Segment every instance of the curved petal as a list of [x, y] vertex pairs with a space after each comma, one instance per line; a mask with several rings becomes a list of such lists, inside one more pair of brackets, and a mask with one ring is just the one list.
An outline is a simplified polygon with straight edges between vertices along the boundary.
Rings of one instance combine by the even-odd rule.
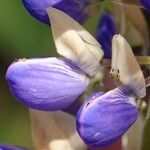
[[65, 58], [69, 59], [75, 63], [75, 64], [89, 75], [91, 76], [96, 74], [100, 69], [101, 67], [99, 63], [99, 62], [103, 56], [103, 52], [100, 45], [99, 44], [93, 36], [89, 33], [78, 23], [73, 19], [63, 12], [54, 8], [48, 8], [47, 10], [51, 23], [53, 35], [57, 51], [60, 55], [65, 57]]
[[134, 55], [130, 46], [126, 40], [125, 38], [120, 35], [116, 35], [113, 37], [112, 44], [112, 58], [111, 71], [111, 75], [118, 80], [121, 81], [122, 84], [132, 88], [133, 91], [135, 95], [141, 98], [145, 96], [146, 95], [145, 80], [141, 69]]
[[23, 0], [23, 3], [25, 7], [29, 12], [30, 14], [42, 22], [48, 24], [48, 25], [50, 24], [47, 13], [46, 12], [46, 8], [50, 7], [54, 7], [63, 11], [72, 17], [77, 21], [81, 23], [82, 23], [87, 19], [88, 15], [85, 10], [85, 6], [86, 6], [84, 1], [70, 0]]
[[57, 58], [53, 57], [55, 58], [47, 58], [35, 59], [21, 60], [12, 64], [8, 69], [6, 74], [6, 78], [9, 84], [12, 93], [20, 102], [24, 104], [28, 107], [41, 110], [56, 110], [63, 109], [67, 107], [72, 104], [81, 93], [85, 90], [89, 83], [89, 80], [83, 72], [75, 65], [71, 62], [67, 60]]
[[113, 143], [114, 142], [126, 132], [129, 128], [135, 121], [137, 118], [138, 114], [138, 110], [134, 102], [135, 99], [132, 97], [130, 97], [130, 91], [127, 90], [129, 89], [123, 88], [117, 88], [115, 89], [110, 91], [104, 94], [96, 94], [95, 98], [91, 97], [91, 101], [85, 101], [85, 102], [80, 109], [77, 115], [77, 129], [79, 134], [85, 143], [91, 146], [92, 147], [101, 147], [106, 146]]

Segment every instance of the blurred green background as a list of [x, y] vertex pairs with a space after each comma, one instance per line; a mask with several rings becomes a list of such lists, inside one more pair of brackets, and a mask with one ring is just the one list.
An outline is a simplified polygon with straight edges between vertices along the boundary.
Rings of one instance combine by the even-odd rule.
[[[27, 108], [15, 100], [12, 96], [5, 80], [5, 75], [7, 68], [15, 59], [22, 58], [44, 57], [55, 56], [56, 54], [54, 44], [52, 37], [51, 31], [49, 27], [41, 23], [35, 19], [31, 16], [29, 14], [25, 9], [23, 5], [21, 0], [0, 0], [0, 143], [4, 143], [8, 144], [25, 146], [30, 148], [32, 147], [31, 138], [30, 120], [28, 110]], [[98, 15], [95, 17], [91, 17], [85, 25], [85, 29], [86, 27], [90, 33], [95, 34], [96, 25], [98, 20]]]

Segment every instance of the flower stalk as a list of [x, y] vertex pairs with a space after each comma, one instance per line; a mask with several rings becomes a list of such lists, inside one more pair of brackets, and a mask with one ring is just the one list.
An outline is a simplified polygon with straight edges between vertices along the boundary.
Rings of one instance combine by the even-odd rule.
[[142, 143], [141, 150], [149, 150], [150, 146], [149, 140], [150, 134], [150, 127], [149, 129], [150, 125], [150, 99], [149, 97], [148, 108], [146, 118], [145, 118], [143, 126], [143, 130]]
[[140, 0], [121, 0], [123, 1], [118, 0], [114, 0], [114, 2], [119, 4], [120, 2], [120, 4], [123, 3], [129, 5], [134, 5], [140, 7], [142, 7], [143, 9], [143, 7], [139, 1]]

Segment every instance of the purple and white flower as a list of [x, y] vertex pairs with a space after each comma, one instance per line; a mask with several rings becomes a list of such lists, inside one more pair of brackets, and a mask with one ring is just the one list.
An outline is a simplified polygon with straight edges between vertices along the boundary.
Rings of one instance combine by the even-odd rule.
[[95, 93], [88, 97], [87, 99], [81, 107], [78, 112], [77, 117], [77, 129], [79, 134], [83, 140], [86, 144], [92, 147], [101, 147], [106, 146], [113, 143], [114, 142], [126, 132], [129, 128], [136, 120], [138, 116], [138, 109], [135, 102], [135, 99], [132, 94], [132, 91], [128, 90], [129, 89], [124, 87], [120, 87], [105, 93]]

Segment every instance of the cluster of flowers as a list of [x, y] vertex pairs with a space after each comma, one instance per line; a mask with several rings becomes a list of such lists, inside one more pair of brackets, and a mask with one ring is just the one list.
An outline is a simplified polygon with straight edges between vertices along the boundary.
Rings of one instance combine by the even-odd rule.
[[[79, 135], [86, 144], [92, 147], [102, 147], [111, 144], [124, 134], [137, 119], [139, 111], [136, 99], [145, 97], [146, 92], [146, 88], [144, 76], [128, 42], [120, 35], [116, 35], [116, 28], [114, 20], [110, 13], [106, 13], [102, 16], [101, 21], [98, 27], [97, 40], [88, 33], [79, 23], [85, 22], [89, 16], [89, 6], [97, 2], [93, 0], [41, 0], [37, 1], [33, 0], [23, 0], [24, 5], [31, 14], [39, 20], [51, 26], [57, 51], [60, 57], [28, 59], [20, 59], [11, 64], [7, 71], [6, 76], [11, 91], [14, 97], [23, 104], [29, 108], [45, 111], [55, 111], [62, 110], [74, 114], [76, 117], [76, 125]], [[103, 58], [111, 59], [111, 67], [110, 74], [117, 84], [117, 88], [114, 89], [107, 92], [94, 92], [85, 99], [81, 107], [79, 105], [75, 108], [79, 98], [84, 93], [94, 84], [98, 80], [102, 80], [103, 67], [100, 62]], [[141, 0], [141, 3], [148, 9], [150, 4], [148, 0]], [[4, 145], [0, 146], [4, 150], [10, 149], [19, 150], [23, 148], [10, 148]]]

